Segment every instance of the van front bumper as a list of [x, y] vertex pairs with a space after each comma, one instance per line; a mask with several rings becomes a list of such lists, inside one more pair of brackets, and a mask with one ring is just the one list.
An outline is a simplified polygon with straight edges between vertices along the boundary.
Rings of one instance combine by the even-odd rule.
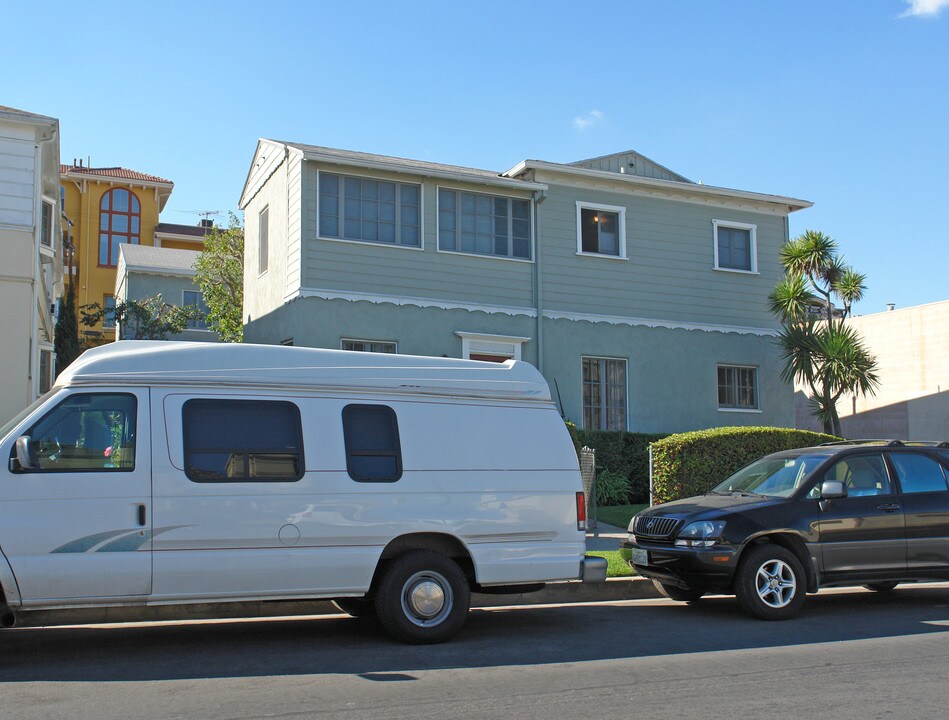
[[[737, 550], [729, 545], [720, 544], [707, 548], [696, 548], [640, 544], [628, 541], [623, 543], [620, 548], [621, 557], [641, 576], [684, 588], [704, 588], [722, 590], [727, 590], [731, 585], [737, 564]], [[634, 550], [638, 560], [633, 560]]]
[[605, 558], [597, 557], [585, 557], [581, 564], [581, 573], [580, 578], [582, 582], [605, 582], [607, 575], [608, 562]]

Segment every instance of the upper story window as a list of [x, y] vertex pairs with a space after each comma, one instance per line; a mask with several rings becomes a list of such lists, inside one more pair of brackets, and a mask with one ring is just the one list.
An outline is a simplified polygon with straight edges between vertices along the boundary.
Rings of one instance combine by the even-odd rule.
[[377, 341], [346, 339], [341, 339], [341, 350], [350, 351], [384, 353], [393, 354], [397, 352], [397, 343], [389, 341]]
[[530, 260], [531, 256], [530, 227], [530, 206], [527, 200], [472, 193], [440, 188], [438, 194], [439, 213], [438, 248], [442, 251], [456, 252]]
[[626, 259], [625, 220], [625, 207], [593, 204], [577, 201], [577, 254], [601, 255]]
[[258, 225], [258, 274], [262, 274], [267, 271], [269, 260], [269, 206], [263, 209], [259, 214]]
[[714, 269], [742, 272], [757, 273], [756, 235], [756, 226], [752, 224], [717, 220], [713, 220], [714, 236]]
[[98, 262], [99, 266], [116, 267], [119, 255], [119, 243], [138, 244], [140, 240], [141, 206], [135, 194], [124, 188], [114, 188], [103, 195], [100, 204], [99, 247], [99, 257]]
[[208, 312], [208, 308], [203, 299], [203, 293], [199, 291], [193, 291], [185, 290], [183, 293], [183, 306], [188, 307], [197, 307], [200, 317], [188, 320], [186, 325], [187, 329], [206, 330], [207, 328], [206, 317]]
[[720, 410], [758, 410], [757, 367], [733, 366], [718, 366], [717, 370], [718, 380], [718, 406]]
[[52, 202], [42, 201], [42, 211], [41, 234], [40, 241], [42, 246], [49, 248], [53, 248], [53, 234], [52, 230], [53, 224], [53, 210], [54, 206]]
[[319, 176], [319, 237], [358, 241], [417, 248], [421, 248], [421, 193], [419, 185], [392, 182], [321, 172]]

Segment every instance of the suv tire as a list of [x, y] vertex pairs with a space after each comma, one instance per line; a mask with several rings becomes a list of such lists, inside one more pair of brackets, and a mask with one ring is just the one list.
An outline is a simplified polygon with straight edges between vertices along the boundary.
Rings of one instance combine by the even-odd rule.
[[705, 595], [705, 590], [694, 588], [687, 589], [668, 584], [654, 579], [653, 583], [660, 595], [674, 601], [685, 602], [691, 602], [696, 601]]
[[745, 611], [761, 619], [770, 620], [783, 620], [791, 617], [800, 610], [806, 596], [806, 578], [802, 564], [794, 553], [783, 547], [769, 542], [749, 548], [741, 561], [736, 575], [735, 590], [738, 601]]

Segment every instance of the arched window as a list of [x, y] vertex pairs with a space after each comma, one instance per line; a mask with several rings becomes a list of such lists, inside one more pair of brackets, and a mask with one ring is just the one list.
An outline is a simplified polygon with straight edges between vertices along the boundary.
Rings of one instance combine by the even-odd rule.
[[120, 243], [140, 244], [141, 205], [135, 194], [123, 188], [115, 188], [102, 195], [100, 207], [99, 266], [115, 267], [117, 263]]

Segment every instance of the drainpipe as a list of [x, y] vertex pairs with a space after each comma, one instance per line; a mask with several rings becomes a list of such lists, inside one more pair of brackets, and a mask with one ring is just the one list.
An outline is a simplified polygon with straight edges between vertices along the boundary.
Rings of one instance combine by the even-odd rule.
[[544, 370], [543, 312], [542, 293], [541, 250], [541, 237], [538, 206], [545, 200], [547, 195], [546, 190], [534, 192], [532, 200], [534, 239], [534, 303], [536, 314], [537, 369], [543, 374]]

